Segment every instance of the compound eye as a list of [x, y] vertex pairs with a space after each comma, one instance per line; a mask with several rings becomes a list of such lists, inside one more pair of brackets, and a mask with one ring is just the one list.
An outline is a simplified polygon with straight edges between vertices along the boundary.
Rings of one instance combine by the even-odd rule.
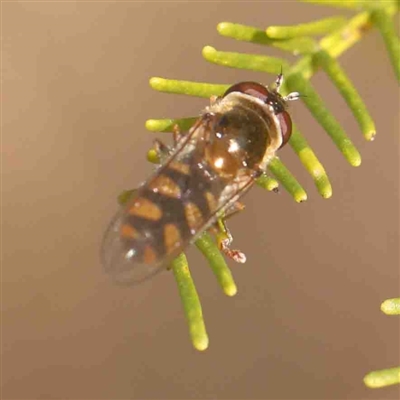
[[282, 111], [282, 112], [276, 115], [279, 121], [279, 124], [281, 129], [282, 139], [282, 143], [280, 147], [281, 148], [288, 142], [291, 136], [292, 132], [292, 121], [290, 115], [287, 111]]
[[227, 89], [223, 97], [224, 97], [230, 93], [235, 92], [240, 92], [257, 98], [265, 102], [270, 92], [266, 87], [261, 84], [254, 82], [248, 81], [250, 82], [241, 82], [234, 85]]

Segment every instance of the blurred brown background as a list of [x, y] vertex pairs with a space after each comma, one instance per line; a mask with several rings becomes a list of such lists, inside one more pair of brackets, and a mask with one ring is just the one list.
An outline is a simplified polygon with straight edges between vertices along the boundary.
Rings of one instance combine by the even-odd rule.
[[156, 93], [148, 87], [150, 76], [225, 83], [251, 79], [269, 83], [275, 77], [211, 65], [202, 59], [201, 48], [209, 44], [221, 50], [280, 55], [279, 51], [219, 37], [215, 28], [218, 22], [231, 21], [261, 27], [298, 23], [345, 12], [293, 2], [239, 2], [140, 3], [136, 2], [64, 2], [6, 3], [2, 4], [3, 44], [2, 155], [3, 159], [2, 342], [3, 359], [2, 382], [4, 399], [62, 399], [183, 398], [336, 399], [398, 399], [398, 387], [367, 391], [361, 379], [370, 370], [399, 365], [399, 320], [382, 315], [378, 306], [385, 298], [399, 296], [399, 179], [398, 172], [399, 138], [399, 91], [380, 36], [376, 31], [340, 58], [375, 118], [378, 134], [374, 143], [366, 142], [340, 96], [321, 72], [312, 81], [363, 155], [361, 168], [350, 167], [300, 101], [291, 104], [292, 115], [329, 172], [335, 196], [324, 201], [289, 146], [280, 155], [308, 190], [309, 201], [297, 205], [283, 189], [278, 195], [255, 188], [245, 197], [246, 212], [229, 222], [237, 246], [248, 254], [247, 265], [231, 265], [239, 290], [235, 298], [224, 297], [202, 256], [193, 248], [187, 253], [200, 296], [211, 342], [208, 351], [199, 354], [192, 348], [173, 276], [166, 273], [137, 288], [122, 288], [113, 284], [101, 269], [98, 253], [102, 234], [116, 207], [116, 196], [125, 189], [137, 186], [153, 170], [144, 157], [156, 135], [144, 130], [145, 119], [196, 115], [208, 101]]

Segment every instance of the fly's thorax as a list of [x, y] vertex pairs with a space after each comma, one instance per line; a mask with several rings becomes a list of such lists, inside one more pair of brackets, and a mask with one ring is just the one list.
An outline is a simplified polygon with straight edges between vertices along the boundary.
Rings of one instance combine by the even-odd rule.
[[212, 119], [210, 141], [206, 149], [207, 160], [212, 168], [223, 176], [230, 178], [239, 174], [244, 169], [253, 170], [265, 167], [282, 143], [282, 137], [279, 122], [270, 105], [263, 103], [258, 99], [242, 93], [235, 92], [229, 94], [207, 110], [212, 114]]

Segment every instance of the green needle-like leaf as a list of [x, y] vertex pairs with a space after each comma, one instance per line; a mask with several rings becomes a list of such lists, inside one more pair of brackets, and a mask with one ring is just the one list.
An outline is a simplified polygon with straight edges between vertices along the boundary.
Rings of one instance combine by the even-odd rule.
[[233, 23], [227, 22], [222, 22], [217, 25], [217, 31], [223, 36], [231, 38], [242, 41], [265, 45], [270, 45], [274, 41], [268, 38], [263, 30], [248, 26], [240, 24]]
[[296, 37], [307, 36], [311, 36], [323, 34], [328, 33], [343, 26], [346, 23], [347, 19], [341, 16], [336, 16], [320, 20], [306, 23], [293, 26], [271, 26], [266, 29], [267, 36], [273, 39], [286, 39]]
[[146, 128], [150, 131], [157, 132], [173, 132], [174, 125], [178, 125], [178, 126], [182, 132], [187, 132], [199, 117], [188, 117], [190, 118], [170, 119], [151, 119], [147, 120], [145, 124]]
[[209, 341], [204, 322], [202, 313], [202, 309], [195, 285], [192, 279], [185, 254], [180, 254], [172, 263], [173, 272], [178, 286], [179, 292], [189, 327], [190, 336], [194, 347], [198, 350], [202, 351], [208, 348]]
[[398, 81], [400, 82], [400, 41], [398, 36], [391, 16], [388, 9], [383, 7], [379, 7], [372, 11], [372, 18], [376, 25], [380, 31], [383, 38], [390, 57], [391, 61], [393, 67]]
[[289, 68], [289, 64], [286, 60], [279, 58], [253, 54], [248, 54], [229, 52], [218, 51], [214, 48], [210, 46], [203, 47], [203, 57], [208, 61], [219, 65], [236, 68], [278, 74], [281, 69], [286, 70]]
[[193, 96], [209, 98], [213, 95], [222, 95], [230, 85], [223, 85], [186, 81], [182, 80], [178, 80], [166, 79], [158, 77], [154, 77], [150, 79], [150, 86], [157, 91], [178, 94], [183, 94]]
[[400, 366], [395, 368], [386, 369], [370, 372], [364, 377], [364, 381], [365, 385], [371, 388], [379, 388], [400, 383]]
[[275, 157], [268, 166], [268, 168], [274, 175], [286, 190], [292, 195], [296, 202], [302, 202], [307, 200], [307, 195], [305, 191], [296, 179], [279, 159], [278, 157]]
[[[320, 42], [320, 48], [325, 49], [331, 56], [336, 58], [360, 40], [372, 27], [370, 20], [370, 15], [367, 11], [362, 13], [358, 14], [350, 20], [348, 24], [329, 35], [325, 36]], [[344, 0], [342, 3], [346, 3]]]
[[385, 300], [381, 305], [381, 311], [388, 315], [400, 315], [400, 298], [393, 298]]
[[308, 3], [317, 4], [325, 6], [329, 6], [341, 8], [355, 9], [359, 9], [362, 4], [363, 0], [300, 0], [301, 2]]
[[376, 133], [375, 125], [368, 111], [364, 102], [340, 65], [337, 60], [331, 57], [326, 51], [322, 50], [314, 55], [316, 63], [323, 68], [331, 80], [340, 92], [354, 115], [366, 140], [373, 140]]
[[218, 32], [223, 36], [235, 39], [241, 41], [250, 42], [252, 43], [266, 45], [278, 48], [296, 55], [311, 53], [317, 49], [317, 43], [311, 38], [303, 37], [281, 40], [272, 39], [267, 36], [265, 31], [260, 29], [244, 25], [227, 22], [222, 22], [217, 25]]
[[158, 154], [156, 150], [154, 149], [150, 149], [147, 154], [147, 160], [151, 163], [156, 164], [160, 164], [160, 159]]
[[269, 191], [275, 191], [278, 189], [279, 185], [276, 179], [273, 178], [266, 174], [262, 174], [257, 180], [256, 182], [258, 186]]
[[322, 197], [326, 198], [330, 198], [332, 195], [332, 187], [327, 174], [323, 166], [318, 159], [306, 140], [293, 123], [293, 130], [291, 138], [289, 143], [298, 156], [300, 160], [313, 179], [318, 191]]
[[[395, 368], [373, 371], [369, 373], [364, 377], [364, 381], [365, 385], [371, 388], [378, 388], [385, 387], [391, 385], [400, 383], [400, 367], [395, 367]], [[384, 301], [381, 305], [381, 311], [388, 315], [400, 315], [400, 298], [392, 298]]]
[[229, 296], [234, 296], [237, 292], [237, 288], [229, 268], [227, 265], [225, 260], [216, 244], [209, 234], [206, 231], [201, 237], [197, 239], [195, 243], [196, 247], [200, 250], [207, 259], [213, 272], [217, 279], [217, 280], [225, 294]]
[[326, 106], [310, 82], [303, 77], [300, 73], [289, 74], [286, 80], [286, 83], [289, 89], [293, 91], [298, 91], [306, 97], [301, 98], [315, 118], [330, 136], [335, 144], [352, 166], [359, 166], [361, 163], [361, 157], [358, 151], [346, 134], [338, 122]]
[[[355, 44], [361, 40], [363, 36], [374, 27], [373, 14], [369, 10], [356, 15], [344, 26], [331, 34], [324, 37], [320, 42], [320, 48], [326, 50], [332, 57], [336, 58]], [[389, 47], [393, 50], [389, 50], [390, 52], [395, 51], [392, 53], [392, 61], [400, 56], [395, 53], [398, 48], [398, 38], [393, 31], [392, 21], [388, 27], [382, 26], [381, 33], [385, 30], [390, 42]], [[384, 6], [386, 16], [383, 18], [392, 17], [399, 11], [399, 5], [398, 0], [381, 1], [380, 7]], [[364, 4], [361, 5], [367, 9], [371, 8], [376, 9], [376, 1], [365, 0]], [[342, 5], [347, 1], [341, 1]], [[380, 17], [378, 11], [378, 20]]]

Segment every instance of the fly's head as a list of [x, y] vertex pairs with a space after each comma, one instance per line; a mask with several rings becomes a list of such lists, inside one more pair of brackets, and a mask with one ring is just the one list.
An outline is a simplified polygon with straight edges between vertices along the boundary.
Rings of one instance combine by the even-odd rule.
[[230, 87], [216, 104], [210, 107], [212, 118], [211, 128], [212, 132], [210, 144], [207, 149], [206, 154], [209, 162], [218, 173], [229, 178], [237, 175], [242, 170], [264, 170], [276, 151], [282, 147], [289, 141], [292, 131], [292, 121], [287, 108], [287, 102], [298, 99], [300, 93], [294, 92], [284, 97], [278, 92], [282, 82], [282, 73], [277, 78], [273, 89], [255, 82], [241, 82]]
[[283, 76], [281, 72], [278, 76], [272, 88], [270, 88], [259, 83], [250, 81], [238, 83], [232, 86], [224, 93], [223, 98], [224, 98], [231, 93], [241, 93], [252, 98], [257, 99], [264, 105], [267, 107], [267, 112], [276, 117], [277, 126], [282, 139], [279, 148], [283, 147], [290, 139], [292, 131], [292, 122], [291, 117], [287, 109], [288, 107], [287, 102], [299, 99], [300, 95], [298, 92], [292, 92], [286, 96], [282, 96], [279, 91], [283, 81]]

